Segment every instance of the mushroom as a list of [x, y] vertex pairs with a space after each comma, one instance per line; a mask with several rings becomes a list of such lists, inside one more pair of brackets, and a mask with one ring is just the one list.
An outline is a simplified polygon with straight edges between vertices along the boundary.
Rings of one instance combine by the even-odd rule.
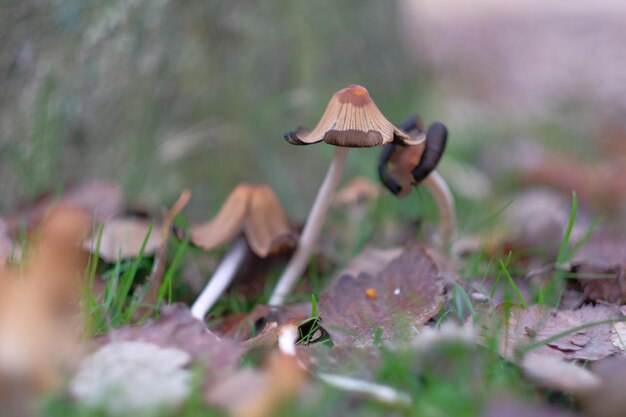
[[405, 144], [419, 144], [425, 140], [425, 136], [420, 133], [412, 137], [389, 122], [374, 103], [365, 87], [358, 85], [351, 85], [334, 94], [316, 127], [310, 133], [299, 129], [284, 135], [287, 142], [297, 145], [307, 145], [323, 141], [329, 144], [337, 146], [333, 159], [305, 224], [297, 249], [280, 278], [268, 304], [275, 306], [281, 305], [304, 270], [309, 261], [310, 256], [317, 241], [336, 187], [342, 175], [349, 148], [372, 147], [395, 142]]
[[[412, 186], [423, 183], [435, 198], [441, 216], [441, 242], [446, 248], [450, 245], [456, 229], [456, 219], [454, 199], [452, 193], [444, 180], [435, 169], [445, 149], [448, 132], [446, 126], [437, 122], [430, 126], [426, 135], [426, 140], [422, 143], [410, 146], [398, 146], [394, 143], [389, 145], [384, 148], [380, 158], [379, 173], [382, 183], [393, 193], [399, 197], [403, 197], [409, 194]], [[400, 126], [404, 131], [419, 134], [423, 131], [423, 124], [419, 116], [415, 115], [406, 119]], [[391, 169], [387, 170], [387, 165], [391, 163]]]
[[296, 237], [291, 228], [287, 217], [277, 196], [269, 186], [247, 184], [243, 183], [237, 186], [229, 196], [216, 216], [207, 223], [193, 227], [191, 231], [191, 243], [205, 250], [211, 250], [224, 245], [232, 240], [236, 240], [219, 264], [212, 277], [191, 308], [191, 314], [201, 321], [233, 280], [248, 251], [248, 247], [258, 256], [262, 258], [295, 244]]

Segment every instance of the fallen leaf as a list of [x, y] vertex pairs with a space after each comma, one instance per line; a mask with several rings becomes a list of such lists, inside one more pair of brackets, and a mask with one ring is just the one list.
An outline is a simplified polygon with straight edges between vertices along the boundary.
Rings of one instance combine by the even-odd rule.
[[[151, 228], [152, 222], [148, 220], [137, 218], [125, 218], [123, 219], [115, 219], [105, 222], [102, 229], [101, 240], [98, 255], [105, 261], [109, 263], [114, 263], [119, 260], [135, 258], [138, 256], [142, 245]], [[143, 253], [144, 256], [150, 256], [154, 254], [161, 245], [162, 241], [159, 231], [159, 226], [154, 225], [146, 243]], [[85, 243], [85, 249], [92, 253], [96, 252], [98, 237], [97, 233]]]
[[[507, 358], [514, 358], [516, 350], [534, 342], [545, 340], [559, 334], [587, 324], [613, 319], [619, 319], [624, 318], [617, 307], [600, 305], [587, 305], [575, 310], [555, 310], [545, 306], [533, 305], [525, 309], [518, 306], [511, 306], [507, 308], [503, 305], [499, 305], [491, 317], [492, 321], [487, 324], [487, 335], [499, 327], [500, 342], [499, 346], [501, 355]], [[569, 360], [598, 360], [613, 355], [621, 350], [612, 343], [615, 337], [610, 324], [603, 324], [570, 333], [530, 351], [527, 355], [547, 356]]]
[[194, 226], [191, 230], [191, 243], [205, 250], [211, 250], [224, 245], [234, 239], [242, 233], [246, 236], [249, 246], [258, 256], [263, 257], [287, 247], [295, 245], [296, 239], [293, 233], [287, 217], [277, 196], [269, 186], [263, 185], [253, 185], [244, 183], [237, 186], [229, 196], [216, 216], [210, 221], [204, 224]]
[[542, 405], [530, 403], [526, 400], [517, 400], [508, 398], [496, 397], [490, 401], [481, 417], [584, 417], [574, 412], [549, 405]]
[[216, 405], [228, 411], [232, 417], [268, 417], [274, 415], [277, 409], [286, 402], [297, 397], [304, 389], [308, 378], [307, 373], [300, 365], [296, 357], [277, 352], [273, 352], [268, 358], [262, 370], [243, 369], [217, 383], [205, 392], [205, 397], [209, 403]]
[[626, 397], [624, 394], [624, 387], [626, 384], [626, 357], [620, 356], [605, 359], [592, 364], [590, 368], [591, 372], [599, 378], [601, 382], [601, 386], [595, 389], [584, 392], [579, 395], [583, 409], [592, 417], [622, 417], [626, 408]]
[[532, 158], [525, 158], [520, 167], [521, 180], [524, 184], [548, 186], [567, 193], [575, 189], [581, 200], [590, 206], [605, 208], [615, 207], [626, 201], [626, 167], [620, 159], [605, 158], [602, 162], [602, 169], [598, 169], [598, 163], [588, 162], [578, 158], [551, 153], [542, 149], [537, 149]]
[[14, 214], [8, 217], [7, 228], [11, 235], [16, 236], [24, 225], [30, 230], [38, 224], [48, 214], [56, 207], [62, 206], [80, 209], [92, 216], [97, 222], [106, 221], [122, 213], [125, 209], [126, 202], [120, 186], [105, 181], [95, 180], [68, 186], [59, 197], [50, 194], [40, 197], [38, 201], [25, 207], [19, 207]]
[[531, 355], [527, 355], [522, 361], [520, 365], [525, 375], [531, 380], [543, 388], [552, 389], [571, 395], [582, 394], [597, 389], [601, 386], [601, 382], [599, 378], [588, 370], [576, 364], [566, 362], [561, 359], [549, 356]]
[[42, 223], [29, 237], [27, 254], [20, 267], [7, 267], [0, 269], [0, 379], [27, 381], [27, 390], [40, 391], [49, 391], [60, 384], [66, 370], [72, 366], [79, 355], [79, 317], [80, 283], [86, 266], [87, 258], [79, 245], [90, 230], [91, 216], [77, 208], [58, 207], [43, 219]]
[[350, 261], [350, 263], [336, 276], [348, 275], [357, 276], [363, 272], [366, 272], [373, 275], [378, 274], [388, 263], [397, 258], [403, 253], [404, 248], [400, 247], [396, 247], [388, 249], [380, 249], [369, 247], [368, 246]]
[[254, 336], [257, 336], [264, 331], [269, 324], [275, 323], [279, 326], [290, 324], [296, 324], [310, 317], [311, 311], [311, 303], [301, 303], [301, 304], [273, 307], [260, 304], [256, 306], [253, 311], [247, 314], [236, 315], [233, 317], [227, 317], [212, 330], [218, 333], [220, 336], [239, 341], [247, 340]]
[[[409, 247], [398, 257], [390, 262], [377, 274], [362, 272], [357, 276], [345, 274], [332, 281], [321, 296], [318, 309], [322, 321], [322, 325], [328, 332], [336, 345], [354, 344], [358, 346], [372, 346], [378, 332], [381, 340], [393, 339], [400, 336], [408, 338], [417, 333], [419, 328], [438, 313], [444, 302], [444, 281], [437, 266], [424, 248], [415, 245]], [[368, 288], [374, 289], [379, 296], [374, 299], [367, 297], [366, 292]]]
[[116, 415], [125, 415], [158, 411], [165, 407], [171, 408], [183, 402], [191, 392], [192, 384], [192, 372], [185, 368], [192, 359], [188, 353], [179, 349], [163, 348], [151, 343], [128, 341], [111, 343], [102, 347], [82, 361], [78, 371], [70, 383], [70, 392], [81, 404]]
[[205, 376], [209, 382], [217, 380], [221, 376], [233, 371], [240, 359], [243, 349], [235, 342], [225, 339], [221, 339], [207, 329], [202, 322], [192, 317], [186, 306], [173, 304], [164, 306], [161, 311], [160, 319], [152, 320], [140, 326], [125, 327], [113, 330], [100, 340], [101, 344], [125, 341], [137, 341], [151, 343], [164, 348], [172, 348], [179, 349], [188, 353], [194, 361], [205, 364]]
[[362, 177], [356, 177], [352, 180], [336, 193], [333, 199], [333, 205], [338, 206], [345, 206], [358, 204], [365, 201], [377, 199], [380, 194], [381, 189], [379, 185], [374, 183], [366, 178]]
[[[626, 303], [626, 239], [620, 236], [609, 236], [597, 235], [590, 238], [574, 257], [571, 262], [573, 271], [578, 275], [577, 279], [585, 295], [592, 300], [602, 300], [622, 304]], [[609, 276], [606, 278], [598, 278], [598, 276]]]

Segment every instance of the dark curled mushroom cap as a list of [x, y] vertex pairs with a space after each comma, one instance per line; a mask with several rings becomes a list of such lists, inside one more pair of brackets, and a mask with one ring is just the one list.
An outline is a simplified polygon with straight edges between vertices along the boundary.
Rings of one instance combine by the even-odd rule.
[[[404, 197], [410, 193], [412, 186], [421, 183], [437, 166], [446, 146], [448, 133], [446, 126], [435, 121], [429, 128], [426, 134], [426, 141], [413, 146], [401, 146], [389, 145], [384, 149], [380, 159], [379, 172], [382, 182], [395, 194], [399, 197]], [[398, 125], [412, 136], [424, 135], [424, 123], [418, 115], [413, 115]]]
[[366, 88], [359, 85], [351, 85], [334, 94], [316, 127], [310, 132], [299, 129], [286, 134], [285, 138], [289, 143], [297, 145], [304, 145], [316, 143], [322, 141], [332, 145], [346, 147], [370, 147], [382, 145], [393, 142], [397, 142], [409, 145], [420, 144], [425, 138], [423, 134], [411, 136], [398, 128], [386, 119], [371, 98]]

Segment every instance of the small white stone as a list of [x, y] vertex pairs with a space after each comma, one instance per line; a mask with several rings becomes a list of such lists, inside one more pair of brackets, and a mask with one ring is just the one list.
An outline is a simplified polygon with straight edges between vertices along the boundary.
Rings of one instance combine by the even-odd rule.
[[400, 293], [400, 288], [396, 288], [394, 291], [394, 295], [399, 295]]
[[103, 409], [112, 414], [126, 414], [180, 404], [188, 397], [191, 387], [191, 372], [184, 368], [190, 361], [190, 355], [181, 350], [161, 347], [150, 343], [138, 342], [120, 342], [106, 345], [84, 360], [70, 385], [70, 392], [80, 401], [90, 407]]

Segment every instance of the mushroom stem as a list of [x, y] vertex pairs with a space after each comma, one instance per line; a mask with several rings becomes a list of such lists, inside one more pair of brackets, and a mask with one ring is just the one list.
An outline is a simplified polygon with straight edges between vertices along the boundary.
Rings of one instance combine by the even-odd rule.
[[197, 319], [202, 320], [228, 287], [234, 278], [247, 253], [247, 245], [244, 238], [239, 238], [232, 246], [222, 260], [204, 289], [192, 306], [191, 311], [191, 315]]
[[335, 190], [342, 176], [349, 149], [346, 147], [337, 147], [332, 161], [325, 178], [318, 192], [316, 199], [310, 212], [299, 240], [297, 249], [280, 278], [269, 301], [269, 305], [274, 306], [280, 306], [292, 289], [295, 284], [302, 274], [309, 262], [311, 254], [316, 244]]
[[441, 226], [441, 240], [444, 248], [449, 248], [456, 230], [456, 216], [454, 198], [447, 184], [441, 175], [435, 169], [422, 182], [433, 196], [439, 209]]

